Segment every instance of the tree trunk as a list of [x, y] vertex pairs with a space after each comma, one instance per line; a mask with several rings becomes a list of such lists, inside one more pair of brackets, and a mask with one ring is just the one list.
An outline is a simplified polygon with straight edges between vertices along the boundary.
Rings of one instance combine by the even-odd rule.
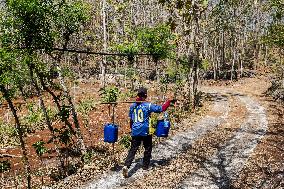
[[225, 63], [225, 41], [224, 30], [222, 30], [221, 33], [221, 41], [222, 45], [221, 50], [221, 65], [224, 65]]
[[[46, 107], [44, 101], [43, 102], [41, 91], [37, 82], [37, 79], [34, 77], [33, 66], [29, 64], [30, 78], [36, 90], [36, 96], [39, 98], [41, 110], [43, 111], [46, 123], [50, 131], [53, 138], [56, 138], [49, 115], [48, 115]], [[54, 146], [55, 144], [55, 150], [59, 157], [59, 161], [60, 161], [62, 169], [64, 166], [64, 160], [61, 154], [59, 149], [58, 144], [55, 139]]]
[[[103, 49], [105, 53], [107, 50], [107, 30], [106, 26], [107, 28], [106, 19], [106, 0], [103, 0], [102, 5], [102, 14], [103, 24], [102, 22], [103, 26]], [[106, 66], [106, 56], [101, 57], [103, 58], [103, 59], [100, 65], [101, 69], [101, 74], [102, 78], [100, 78], [101, 80], [101, 85], [102, 85], [104, 89], [105, 87], [105, 82]]]
[[76, 133], [78, 140], [79, 149], [80, 149], [82, 154], [85, 154], [86, 152], [86, 148], [84, 142], [83, 137], [81, 133], [80, 125], [78, 119], [77, 113], [74, 105], [72, 101], [72, 99], [68, 90], [66, 86], [62, 75], [62, 71], [59, 65], [57, 64], [56, 63], [57, 72], [58, 70], [60, 84], [63, 90], [64, 96], [66, 97], [69, 104], [71, 108], [72, 118], [73, 116], [74, 124], [76, 129]]
[[30, 78], [34, 87], [35, 87], [36, 92], [36, 96], [38, 97], [40, 102], [40, 106], [44, 114], [46, 123], [52, 135], [53, 137], [54, 135], [54, 131], [49, 117], [47, 111], [46, 107], [42, 98], [41, 92], [37, 82], [37, 80], [34, 76], [33, 68], [31, 68], [35, 65], [28, 64], [30, 76]]
[[234, 75], [237, 77], [234, 73], [235, 72], [235, 68], [233, 67], [235, 67], [236, 55], [236, 49], [235, 45], [236, 45], [234, 41], [234, 44], [232, 46], [233, 57], [231, 69], [231, 78], [230, 78], [232, 82]]
[[[55, 56], [56, 62], [54, 65], [58, 73], [58, 78], [63, 91], [63, 93], [66, 98], [68, 102], [70, 107], [71, 107], [71, 111], [74, 123], [76, 130], [76, 134], [78, 142], [78, 145], [80, 150], [83, 155], [86, 153], [86, 148], [84, 142], [83, 137], [81, 133], [80, 126], [78, 119], [78, 118], [75, 107], [72, 101], [69, 90], [68, 89], [65, 84], [64, 79], [62, 75], [62, 71], [60, 66], [59, 65], [64, 54], [64, 50], [62, 53], [60, 53], [56, 58]], [[64, 37], [65, 41], [63, 45], [63, 49], [65, 50], [67, 47], [69, 40], [70, 42], [70, 37], [72, 33], [66, 33]], [[54, 58], [52, 55], [51, 56]]]
[[217, 37], [215, 37], [213, 49], [212, 53], [213, 51], [213, 57], [212, 61], [213, 59], [214, 71], [214, 80], [217, 80], [218, 70], [218, 56], [216, 46], [217, 48]]
[[264, 61], [266, 67], [267, 65], [268, 53], [268, 49], [266, 45], [265, 46], [265, 50]]
[[192, 84], [193, 90], [193, 108], [195, 109], [197, 106], [197, 94], [198, 90], [197, 92], [198, 80], [198, 63], [200, 63], [196, 60], [195, 59], [193, 66], [193, 74], [194, 72], [193, 81], [193, 86]]
[[[194, 53], [193, 60], [193, 82], [192, 86], [193, 98], [193, 108], [195, 109], [198, 102], [196, 101], [199, 99], [197, 99], [198, 75], [198, 64], [200, 64], [199, 54], [200, 52], [200, 48], [198, 44], [197, 43], [197, 37], [196, 37], [200, 32], [199, 22], [199, 18], [197, 16], [197, 12], [196, 14], [194, 10], [193, 13], [193, 21], [196, 23], [192, 24], [196, 26], [193, 29], [194, 34], [193, 41], [193, 48], [194, 46], [193, 53]], [[195, 1], [193, 0], [192, 4], [193, 8], [195, 5]]]
[[160, 73], [158, 61], [157, 59], [155, 62], [155, 70], [156, 68], [155, 72], [156, 70], [156, 74], [157, 84], [161, 83], [160, 82]]
[[[54, 102], [56, 105], [59, 112], [61, 112], [62, 108], [60, 104], [59, 99], [55, 94], [55, 93], [50, 90], [46, 85], [43, 78], [42, 77], [38, 71], [37, 73], [39, 76], [40, 82], [44, 90], [48, 92], [52, 97]], [[67, 120], [65, 120], [61, 119], [70, 130], [74, 135], [75, 133], [75, 132], [72, 127], [72, 124]]]
[[24, 140], [24, 136], [23, 130], [21, 126], [19, 118], [17, 114], [16, 108], [15, 108], [13, 103], [9, 95], [9, 93], [7, 89], [2, 85], [0, 85], [0, 91], [2, 92], [3, 96], [8, 103], [11, 110], [13, 114], [15, 120], [15, 124], [16, 128], [19, 138], [22, 151], [23, 155], [23, 160], [26, 174], [27, 178], [27, 188], [30, 189], [32, 188], [31, 183], [31, 170], [28, 158], [28, 155]]

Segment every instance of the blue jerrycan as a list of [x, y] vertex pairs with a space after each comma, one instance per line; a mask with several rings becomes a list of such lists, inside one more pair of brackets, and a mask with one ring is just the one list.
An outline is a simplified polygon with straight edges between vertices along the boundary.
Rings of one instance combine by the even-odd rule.
[[170, 127], [170, 123], [167, 112], [165, 112], [164, 115], [164, 120], [158, 120], [156, 132], [156, 136], [159, 137], [168, 137]]
[[107, 123], [104, 128], [104, 142], [113, 143], [117, 142], [118, 136], [118, 126], [114, 124], [108, 123]]

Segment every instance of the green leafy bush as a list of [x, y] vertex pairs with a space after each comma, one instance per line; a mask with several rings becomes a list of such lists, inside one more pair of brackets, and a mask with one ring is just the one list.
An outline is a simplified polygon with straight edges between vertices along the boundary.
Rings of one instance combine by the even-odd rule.
[[131, 144], [131, 136], [129, 135], [125, 135], [121, 136], [121, 137], [119, 141], [119, 144], [124, 147], [127, 148], [129, 148]]
[[86, 99], [84, 99], [80, 101], [77, 107], [78, 111], [81, 113], [86, 115], [87, 114], [91, 111], [95, 109], [96, 107], [94, 101], [94, 99], [88, 98]]
[[37, 155], [40, 157], [45, 153], [47, 152], [47, 148], [43, 145], [45, 145], [45, 142], [41, 140], [41, 141], [36, 142], [33, 144], [32, 145], [36, 151]]
[[119, 98], [119, 99], [123, 101], [124, 100], [129, 100], [127, 99], [136, 97], [137, 93], [135, 91], [131, 90], [128, 91], [123, 93], [120, 93]]
[[127, 58], [129, 62], [129, 63], [133, 63], [135, 54], [137, 54], [139, 50], [139, 48], [137, 44], [137, 42], [130, 42], [126, 41], [126, 42], [119, 44], [114, 47], [114, 49], [118, 50], [119, 52], [127, 54]]
[[201, 64], [201, 68], [205, 71], [209, 71], [208, 70], [210, 67], [210, 61], [209, 63], [208, 59], [203, 59]]
[[126, 76], [127, 77], [132, 80], [134, 79], [135, 73], [136, 72], [135, 68], [131, 67], [128, 67], [126, 70], [125, 74]]
[[113, 86], [110, 86], [100, 89], [100, 94], [102, 102], [116, 102], [119, 96], [120, 92], [118, 88]]
[[150, 122], [149, 125], [150, 125], [154, 128], [156, 128], [158, 122], [159, 116], [159, 114], [151, 114]]
[[44, 115], [41, 109], [34, 104], [33, 103], [29, 103], [27, 104], [28, 114], [22, 117], [23, 123], [22, 129], [24, 129], [24, 132], [31, 133], [35, 132], [35, 130], [41, 130], [45, 128], [45, 120]]
[[153, 54], [152, 55], [152, 57], [155, 62], [159, 60], [167, 58], [171, 56], [171, 52], [175, 47], [172, 42], [175, 38], [175, 37], [171, 32], [170, 27], [166, 25], [158, 25], [158, 26], [151, 28], [143, 28], [138, 30], [137, 35], [137, 40], [140, 48], [144, 50], [146, 54], [147, 53]]
[[19, 145], [19, 142], [17, 137], [17, 131], [15, 127], [14, 126], [4, 122], [0, 120], [0, 144], [2, 147], [11, 146]]
[[56, 118], [56, 114], [57, 114], [55, 109], [51, 107], [48, 107], [47, 109], [47, 113], [50, 119], [53, 120]]
[[81, 158], [84, 163], [84, 164], [88, 164], [91, 163], [93, 155], [94, 154], [90, 151], [86, 152], [85, 154], [83, 154]]

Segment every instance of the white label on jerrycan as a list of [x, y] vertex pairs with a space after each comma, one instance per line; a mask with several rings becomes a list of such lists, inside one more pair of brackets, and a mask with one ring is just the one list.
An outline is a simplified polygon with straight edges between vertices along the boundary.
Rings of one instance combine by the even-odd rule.
[[170, 126], [170, 122], [166, 120], [164, 122], [164, 127], [167, 128]]
[[164, 127], [167, 128], [170, 126], [169, 117], [167, 112], [165, 112], [164, 115]]

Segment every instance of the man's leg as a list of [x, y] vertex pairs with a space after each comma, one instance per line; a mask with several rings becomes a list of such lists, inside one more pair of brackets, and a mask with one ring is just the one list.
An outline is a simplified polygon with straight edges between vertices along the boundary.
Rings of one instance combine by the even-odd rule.
[[134, 159], [136, 153], [141, 143], [141, 137], [137, 136], [139, 137], [132, 136], [131, 145], [131, 147], [128, 153], [128, 155], [125, 161], [125, 167], [126, 165], [128, 169], [131, 166], [132, 162]]
[[143, 165], [143, 169], [148, 169], [150, 163], [152, 148], [152, 135], [148, 135], [148, 136], [143, 137], [143, 145], [145, 150], [144, 152]]

